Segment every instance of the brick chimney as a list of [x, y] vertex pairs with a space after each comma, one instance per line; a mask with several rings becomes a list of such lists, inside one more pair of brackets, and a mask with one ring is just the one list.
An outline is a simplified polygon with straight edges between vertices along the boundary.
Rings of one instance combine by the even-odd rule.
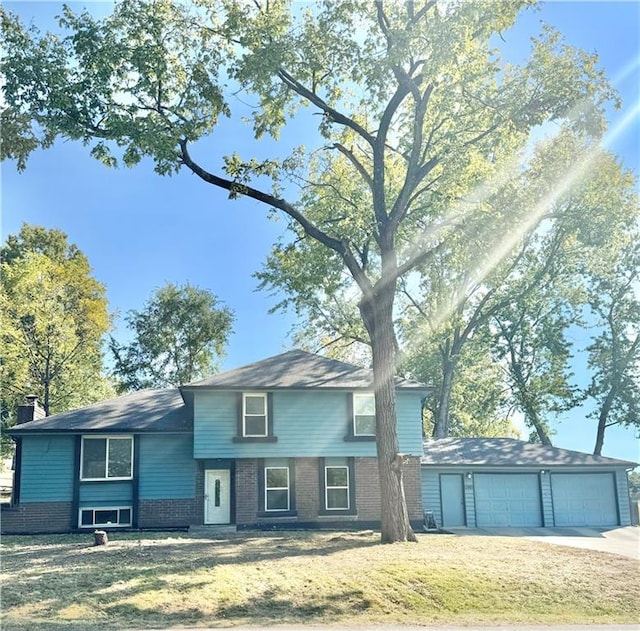
[[46, 417], [44, 409], [39, 406], [37, 395], [30, 394], [25, 396], [25, 404], [18, 405], [17, 410], [17, 424], [25, 423], [34, 420], [38, 420]]

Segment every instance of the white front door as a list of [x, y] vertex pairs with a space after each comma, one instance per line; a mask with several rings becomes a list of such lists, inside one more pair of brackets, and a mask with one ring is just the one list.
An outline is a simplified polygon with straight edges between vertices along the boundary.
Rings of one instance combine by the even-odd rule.
[[230, 471], [226, 469], [205, 470], [204, 524], [226, 524], [230, 523]]

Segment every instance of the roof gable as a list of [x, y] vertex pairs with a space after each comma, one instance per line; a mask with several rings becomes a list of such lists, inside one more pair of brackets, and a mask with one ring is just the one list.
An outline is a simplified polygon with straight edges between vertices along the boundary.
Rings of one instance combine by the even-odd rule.
[[556, 447], [530, 443], [510, 438], [445, 438], [425, 441], [421, 465], [438, 466], [464, 465], [475, 466], [528, 466], [535, 467], [588, 465], [635, 466], [636, 463], [564, 449]]
[[[237, 368], [187, 385], [186, 389], [206, 388], [225, 389], [308, 389], [373, 389], [373, 371], [368, 369], [300, 350], [293, 350], [288, 352]], [[396, 388], [403, 389], [426, 390], [426, 385], [396, 377]]]
[[61, 413], [12, 427], [8, 432], [17, 435], [35, 432], [123, 432], [177, 432], [190, 431], [192, 427], [191, 417], [178, 388], [144, 390], [104, 401], [82, 408]]

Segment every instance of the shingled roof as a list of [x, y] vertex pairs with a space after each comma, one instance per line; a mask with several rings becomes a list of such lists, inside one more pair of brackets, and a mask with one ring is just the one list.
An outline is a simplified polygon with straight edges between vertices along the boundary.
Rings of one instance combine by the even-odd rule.
[[15, 426], [8, 431], [14, 436], [33, 432], [41, 433], [122, 431], [123, 432], [187, 432], [192, 430], [192, 418], [177, 388], [144, 390], [97, 403], [83, 408], [61, 413]]
[[587, 465], [618, 466], [635, 466], [636, 463], [559, 448], [530, 443], [510, 438], [445, 438], [426, 441], [423, 447], [422, 465], [437, 466], [463, 465], [470, 466], [527, 466], [538, 467]]
[[[293, 350], [288, 352], [198, 381], [188, 384], [184, 389], [200, 388], [223, 389], [304, 389], [308, 388], [357, 390], [362, 389], [371, 389], [373, 385], [373, 371], [319, 355], [299, 350]], [[396, 378], [396, 388], [403, 389], [426, 390], [427, 386], [417, 382]]]

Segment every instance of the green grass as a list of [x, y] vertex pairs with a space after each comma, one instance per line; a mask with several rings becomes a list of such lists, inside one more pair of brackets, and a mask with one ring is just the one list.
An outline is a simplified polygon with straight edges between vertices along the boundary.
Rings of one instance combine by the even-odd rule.
[[640, 617], [640, 579], [633, 559], [512, 538], [421, 535], [417, 544], [379, 545], [377, 534], [287, 533], [246, 533], [215, 538], [177, 533], [115, 533], [107, 546], [94, 547], [92, 534], [2, 538], [2, 629], [91, 630], [178, 626], [227, 626], [243, 624], [302, 623], [331, 624], [417, 623], [482, 624], [530, 622], [572, 624], [636, 622]]

